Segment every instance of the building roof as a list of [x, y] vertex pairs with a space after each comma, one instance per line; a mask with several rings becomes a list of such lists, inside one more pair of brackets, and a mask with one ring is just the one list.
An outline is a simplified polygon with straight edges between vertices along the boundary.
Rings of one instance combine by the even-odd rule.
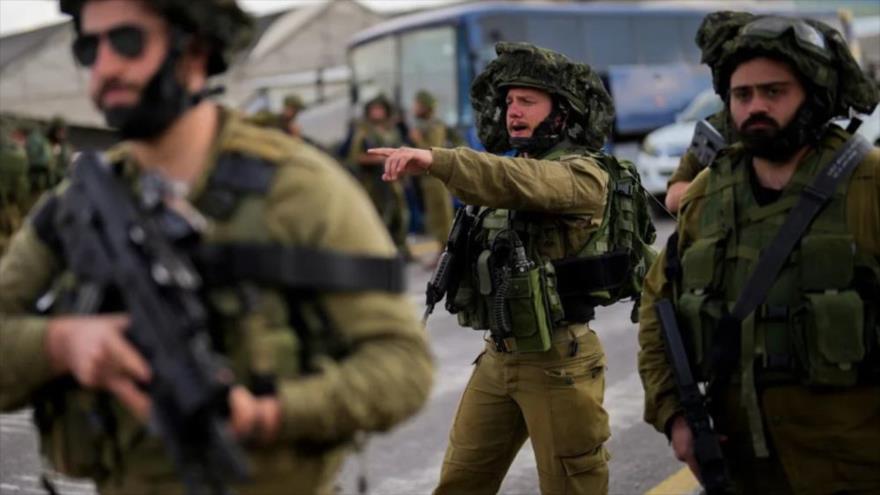
[[0, 38], [0, 71], [2, 71], [9, 63], [30, 52], [39, 48], [58, 31], [65, 29], [70, 21], [65, 21], [46, 26], [1, 37]]

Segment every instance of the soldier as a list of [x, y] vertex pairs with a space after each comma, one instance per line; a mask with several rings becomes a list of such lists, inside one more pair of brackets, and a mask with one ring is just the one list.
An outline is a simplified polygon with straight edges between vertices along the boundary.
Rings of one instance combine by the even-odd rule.
[[[387, 429], [414, 413], [427, 399], [432, 369], [426, 343], [405, 296], [399, 293], [402, 281], [387, 275], [403, 268], [394, 256], [394, 248], [363, 192], [340, 166], [308, 145], [243, 122], [236, 114], [208, 100], [207, 77], [223, 73], [235, 48], [246, 45], [251, 21], [233, 0], [61, 0], [61, 11], [73, 16], [76, 35], [72, 49], [78, 62], [90, 70], [89, 96], [125, 142], [105, 155], [107, 164], [140, 205], [148, 201], [148, 190], [198, 236], [179, 246], [196, 254], [211, 247], [234, 249], [230, 254], [205, 259], [204, 280], [225, 276], [234, 265], [242, 278], [204, 287], [204, 303], [209, 311], [215, 352], [225, 354], [236, 378], [228, 397], [230, 431], [243, 443], [252, 470], [252, 482], [235, 487], [237, 493], [331, 493], [333, 478], [356, 432]], [[72, 476], [94, 479], [102, 493], [180, 493], [183, 488], [168, 454], [145, 423], [150, 415], [150, 397], [144, 394], [152, 379], [150, 363], [162, 357], [142, 355], [125, 335], [130, 319], [124, 305], [107, 303], [123, 312], [71, 316], [43, 306], [49, 316], [29, 313], [48, 286], [62, 303], [67, 287], [79, 291], [65, 252], [59, 252], [60, 209], [72, 188], [64, 184], [48, 195], [10, 244], [0, 266], [0, 409], [7, 411], [33, 405], [40, 432], [42, 450], [55, 468]], [[327, 289], [316, 279], [312, 288], [290, 288], [288, 280], [312, 263], [302, 251], [332, 254], [347, 265], [346, 280], [357, 278], [363, 289]], [[377, 264], [381, 281], [371, 281], [358, 263], [366, 255]], [[167, 225], [169, 232], [180, 232], [181, 221]]]
[[55, 171], [56, 181], [60, 181], [65, 175], [73, 153], [73, 150], [68, 140], [68, 128], [65, 119], [59, 116], [55, 116], [51, 121], [48, 128], [47, 136], [53, 150], [53, 156], [55, 164]]
[[367, 149], [378, 147], [393, 147], [403, 145], [404, 138], [394, 120], [394, 109], [392, 103], [383, 95], [379, 95], [366, 103], [364, 107], [364, 118], [355, 124], [346, 162], [352, 167], [361, 183], [369, 195], [392, 237], [401, 255], [408, 258], [409, 252], [406, 242], [406, 237], [409, 221], [409, 213], [405, 199], [403, 186], [398, 183], [384, 183], [381, 178], [384, 158], [367, 154]]
[[297, 115], [306, 108], [306, 106], [302, 99], [297, 94], [289, 94], [284, 99], [284, 105], [281, 117], [287, 132], [294, 137], [302, 137], [301, 129], [300, 125], [296, 122]]
[[[421, 189], [425, 212], [427, 232], [442, 246], [451, 228], [453, 214], [452, 199], [450, 194], [441, 181], [429, 175], [419, 176], [417, 184]], [[425, 90], [417, 91], [414, 99], [413, 112], [416, 118], [415, 124], [410, 131], [410, 140], [415, 147], [426, 149], [434, 147], [448, 147], [448, 139], [446, 125], [434, 116], [437, 102], [435, 97]]]
[[11, 236], [19, 227], [23, 213], [22, 209], [26, 207], [29, 197], [28, 166], [27, 157], [22, 143], [23, 139], [16, 140], [13, 122], [5, 117], [0, 117], [0, 256], [4, 252]]
[[411, 148], [370, 150], [376, 156], [386, 156], [385, 179], [394, 181], [406, 174], [429, 174], [444, 182], [451, 192], [472, 205], [460, 210], [458, 222], [470, 217], [464, 250], [455, 253], [464, 266], [452, 275], [457, 284], [447, 293], [447, 308], [458, 315], [460, 325], [491, 332], [485, 349], [475, 360], [476, 367], [462, 399], [452, 428], [437, 493], [496, 493], [511, 462], [528, 437], [536, 455], [541, 493], [607, 493], [609, 455], [604, 445], [610, 434], [607, 412], [603, 408], [605, 357], [597, 334], [586, 323], [594, 317], [594, 307], [637, 294], [653, 233], [646, 202], [634, 168], [598, 151], [611, 129], [614, 107], [599, 78], [588, 66], [572, 62], [560, 54], [523, 43], [497, 43], [497, 56], [474, 81], [470, 93], [480, 139], [490, 153], [516, 149], [517, 157], [504, 157], [463, 148], [422, 150]]
[[[708, 164], [701, 161], [691, 146], [682, 157], [678, 166], [668, 181], [665, 205], [670, 212], [677, 213], [679, 209], [681, 199], [691, 182]], [[730, 131], [727, 113], [723, 110], [710, 116], [707, 121], [724, 139], [728, 143], [733, 143], [736, 139]]]
[[726, 149], [693, 181], [684, 197], [677, 232], [649, 272], [642, 297], [639, 368], [645, 390], [645, 420], [670, 438], [675, 455], [699, 475], [691, 427], [685, 419], [653, 305], [660, 299], [671, 299], [697, 381], [708, 382], [708, 405], [736, 493], [880, 493], [880, 325], [880, 151], [828, 121], [854, 110], [869, 113], [878, 102], [878, 91], [857, 65], [840, 33], [822, 22], [720, 11], [706, 16], [696, 36], [704, 61], [712, 69], [715, 91], [723, 98], [740, 142]]
[[30, 184], [31, 199], [26, 208], [27, 212], [38, 201], [42, 194], [49, 190], [56, 182], [56, 174], [55, 159], [51, 144], [42, 131], [38, 123], [30, 123], [23, 126], [26, 134], [25, 149], [28, 160], [28, 172]]

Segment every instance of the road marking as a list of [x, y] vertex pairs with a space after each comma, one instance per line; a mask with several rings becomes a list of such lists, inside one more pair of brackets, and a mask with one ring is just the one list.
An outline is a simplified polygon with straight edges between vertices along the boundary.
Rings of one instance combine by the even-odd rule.
[[645, 493], [645, 495], [689, 495], [695, 492], [700, 486], [688, 467], [686, 466], [675, 473]]

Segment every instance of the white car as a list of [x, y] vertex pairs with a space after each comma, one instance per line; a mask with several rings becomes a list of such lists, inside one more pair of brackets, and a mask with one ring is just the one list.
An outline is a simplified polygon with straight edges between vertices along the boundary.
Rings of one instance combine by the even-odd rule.
[[636, 166], [640, 173], [642, 183], [648, 192], [657, 196], [662, 196], [666, 193], [667, 181], [678, 166], [681, 157], [690, 145], [697, 121], [703, 119], [723, 109], [723, 102], [711, 89], [707, 89], [697, 95], [677, 117], [676, 122], [657, 129], [647, 135], [644, 139], [636, 159]]
[[[680, 159], [691, 143], [696, 122], [722, 109], [723, 103], [711, 89], [698, 94], [678, 117], [676, 123], [662, 127], [648, 134], [643, 141], [636, 160], [636, 165], [640, 173], [642, 182], [647, 191], [657, 196], [665, 195], [668, 179], [678, 166]], [[869, 142], [876, 146], [880, 145], [880, 105], [878, 105], [870, 115], [862, 116], [863, 122], [857, 132], [867, 138]], [[848, 120], [837, 120], [837, 124], [844, 128], [848, 126]]]

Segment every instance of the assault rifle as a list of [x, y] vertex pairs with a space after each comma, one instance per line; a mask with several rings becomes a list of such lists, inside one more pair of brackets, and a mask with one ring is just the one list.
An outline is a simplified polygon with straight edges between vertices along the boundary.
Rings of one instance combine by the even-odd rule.
[[424, 326], [434, 309], [435, 305], [445, 297], [447, 301], [447, 307], [452, 309], [452, 301], [455, 297], [458, 282], [465, 263], [464, 259], [469, 234], [475, 218], [474, 207], [470, 206], [462, 206], [457, 212], [445, 247], [439, 259], [431, 278], [427, 284], [426, 295], [426, 308], [422, 321]]
[[684, 411], [684, 417], [692, 432], [694, 447], [694, 454], [699, 465], [701, 482], [709, 495], [727, 494], [729, 482], [719, 441], [712, 427], [711, 419], [705, 406], [704, 399], [691, 371], [687, 355], [672, 304], [668, 299], [660, 299], [655, 305], [655, 310], [659, 320], [668, 358], [671, 364], [678, 391], [679, 399]]
[[82, 314], [97, 313], [118, 300], [132, 319], [127, 336], [152, 369], [152, 378], [146, 389], [152, 403], [150, 431], [161, 438], [177, 468], [189, 494], [228, 494], [227, 483], [246, 480], [249, 474], [243, 453], [227, 428], [229, 390], [232, 383], [232, 373], [220, 356], [213, 351], [207, 323], [208, 315], [200, 297], [201, 278], [186, 255], [167, 236], [166, 219], [173, 218], [160, 197], [154, 197], [153, 204], [139, 203], [96, 152], [83, 152], [73, 166], [72, 183], [60, 199], [56, 223], [66, 263], [80, 283], [72, 301], [74, 312]]
[[689, 149], [693, 152], [702, 168], [709, 166], [714, 160], [717, 155], [728, 143], [722, 134], [711, 124], [704, 119], [697, 122], [692, 140]]

